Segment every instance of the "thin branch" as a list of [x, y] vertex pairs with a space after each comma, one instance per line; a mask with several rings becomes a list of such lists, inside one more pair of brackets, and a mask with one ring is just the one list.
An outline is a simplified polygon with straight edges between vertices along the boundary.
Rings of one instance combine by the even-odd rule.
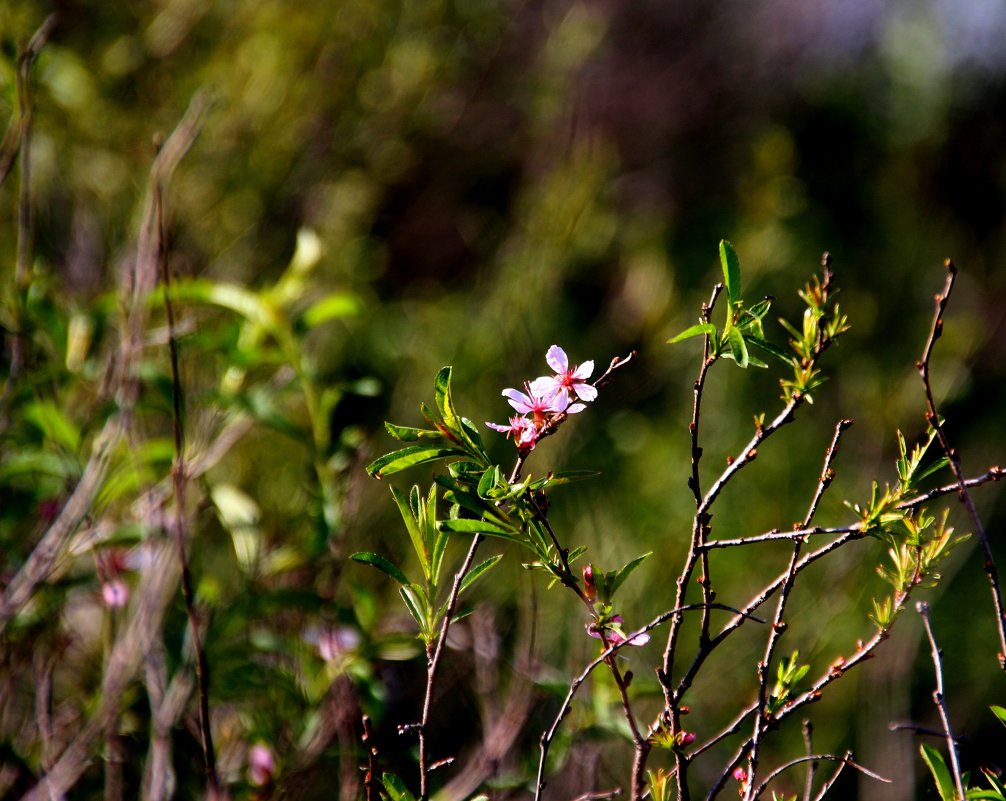
[[15, 294], [12, 306], [12, 323], [13, 331], [8, 372], [0, 398], [0, 431], [7, 427], [7, 409], [25, 362], [25, 344], [24, 317], [25, 297], [31, 281], [31, 265], [34, 241], [33, 209], [31, 179], [31, 136], [33, 113], [33, 99], [31, 85], [32, 68], [39, 53], [48, 40], [58, 21], [57, 14], [50, 14], [38, 29], [18, 57], [15, 79], [18, 111], [16, 123], [12, 121], [0, 152], [0, 186], [12, 167], [16, 155], [20, 151], [20, 176], [17, 212], [17, 237], [15, 271]]
[[888, 783], [892, 781], [854, 762], [851, 751], [842, 756], [831, 754], [812, 754], [794, 759], [780, 766], [770, 773], [766, 778], [757, 788], [752, 796], [756, 798], [767, 789], [769, 783], [786, 770], [809, 761], [824, 761], [841, 762], [845, 766], [851, 767], [871, 778], [884, 783]]
[[934, 668], [936, 685], [932, 695], [934, 702], [937, 706], [942, 724], [950, 759], [950, 765], [958, 797], [962, 801], [967, 797], [963, 780], [956, 742], [951, 725], [944, 695], [944, 685], [942, 665], [942, 653], [938, 646], [932, 627], [929, 611], [929, 605], [924, 602], [916, 602], [916, 610], [922, 618], [925, 630], [931, 646], [931, 656]]
[[[815, 775], [818, 765], [817, 761], [811, 760], [808, 764], [804, 790], [804, 801], [812, 801], [812, 795]], [[809, 757], [813, 752], [813, 723], [808, 719], [804, 719], [802, 726], [802, 732], [806, 750]]]
[[[798, 539], [793, 542], [793, 550], [786, 578], [780, 590], [776, 612], [769, 633], [764, 655], [757, 665], [758, 695], [758, 707], [754, 720], [754, 728], [749, 755], [749, 781], [744, 801], [753, 799], [752, 791], [757, 773], [761, 742], [768, 724], [765, 713], [768, 701], [769, 670], [772, 664], [776, 648], [786, 628], [784, 617], [789, 596], [794, 583], [804, 540]], [[852, 425], [852, 421], [843, 419], [836, 423], [832, 439], [826, 452], [822, 469], [815, 493], [800, 528], [809, 526], [815, 515], [821, 499], [833, 480], [834, 472], [832, 466], [837, 455], [839, 443], [843, 433]]]
[[417, 727], [420, 747], [420, 789], [421, 801], [428, 801], [429, 796], [428, 775], [432, 769], [429, 762], [427, 730], [432, 704], [433, 691], [437, 669], [446, 643], [451, 623], [457, 604], [461, 583], [471, 566], [478, 548], [484, 539], [483, 535], [476, 534], [460, 569], [456, 572], [447, 604], [441, 631], [434, 650], [428, 654], [427, 681], [421, 720]]
[[172, 473], [175, 500], [174, 531], [181, 570], [181, 586], [194, 647], [199, 703], [199, 728], [207, 783], [212, 799], [218, 795], [220, 786], [216, 768], [216, 759], [210, 722], [208, 665], [201, 637], [190, 570], [186, 553], [188, 530], [185, 510], [186, 470], [182, 397], [174, 310], [171, 298], [171, 281], [166, 255], [166, 240], [164, 231], [162, 185], [158, 177], [154, 187], [154, 202], [156, 219], [157, 249], [167, 324], [172, 388], [172, 423], [174, 454]]
[[1006, 670], [1006, 619], [1004, 615], [1004, 607], [998, 572], [988, 540], [984, 525], [968, 490], [958, 452], [951, 446], [938, 414], [930, 379], [930, 364], [936, 341], [942, 334], [944, 313], [956, 281], [957, 269], [951, 260], [947, 259], [944, 264], [948, 272], [943, 292], [935, 296], [935, 310], [929, 335], [917, 366], [924, 386], [926, 398], [926, 418], [935, 431], [958, 485], [960, 501], [964, 504], [971, 518], [985, 558], [984, 566], [990, 585], [996, 617], [996, 621], [1000, 644], [998, 658], [1001, 669]]
[[[570, 707], [576, 692], [589, 676], [591, 672], [610, 658], [618, 651], [634, 642], [640, 636], [648, 633], [665, 622], [685, 612], [703, 609], [703, 604], [693, 604], [666, 611], [652, 620], [640, 629], [626, 636], [625, 640], [610, 644], [592, 661], [584, 669], [571, 683], [566, 696], [550, 728], [543, 732], [540, 742], [540, 755], [536, 785], [535, 801], [539, 801], [546, 784], [544, 780], [544, 767], [550, 745]], [[762, 623], [766, 621], [719, 603], [713, 606]]]
[[588, 792], [577, 797], [572, 801], [608, 801], [621, 795], [623, 789], [616, 787], [609, 791], [597, 792]]
[[133, 364], [139, 350], [142, 330], [147, 318], [147, 305], [142, 294], [136, 294], [141, 283], [150, 291], [157, 281], [157, 258], [155, 242], [156, 217], [153, 196], [158, 181], [165, 180], [194, 142], [198, 134], [207, 105], [206, 97], [199, 95], [193, 101], [182, 120], [162, 148], [154, 163], [137, 254], [138, 275], [145, 276], [135, 282], [115, 366], [118, 409], [107, 421], [94, 440], [91, 455], [74, 490], [56, 518], [49, 526], [19, 571], [4, 589], [0, 602], [0, 633], [31, 598], [37, 586], [48, 578], [74, 533], [91, 509], [94, 500], [104, 483], [113, 454], [127, 425], [136, 401], [136, 392], [131, 389]]

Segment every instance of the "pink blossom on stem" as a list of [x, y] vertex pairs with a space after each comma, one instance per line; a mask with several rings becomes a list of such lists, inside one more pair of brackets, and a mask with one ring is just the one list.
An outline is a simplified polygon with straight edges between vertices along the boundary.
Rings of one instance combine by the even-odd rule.
[[260, 787], [269, 783], [276, 769], [275, 760], [271, 747], [261, 743], [257, 743], [249, 748], [248, 763], [249, 779], [252, 784]]
[[592, 360], [576, 365], [570, 366], [567, 355], [561, 347], [553, 344], [546, 353], [546, 360], [556, 375], [539, 377], [530, 386], [532, 391], [542, 396], [564, 397], [567, 413], [575, 413], [585, 408], [584, 404], [572, 402], [576, 400], [587, 402], [593, 401], [597, 396], [597, 389], [586, 381], [593, 372], [594, 364]]
[[526, 417], [516, 415], [510, 418], [509, 425], [501, 425], [486, 421], [486, 426], [494, 430], [512, 437], [519, 448], [533, 449], [536, 443], [538, 430], [533, 421]]
[[106, 606], [110, 608], [121, 608], [125, 606], [128, 600], [129, 592], [128, 587], [120, 577], [116, 577], [102, 584], [102, 597]]
[[[587, 624], [587, 631], [590, 637], [600, 639], [602, 630], [609, 645], [619, 644], [628, 640], [621, 625], [624, 621], [620, 615], [616, 615], [607, 622], [599, 625], [596, 621]], [[650, 635], [646, 633], [641, 633], [632, 638], [628, 644], [634, 646], [642, 646], [650, 641]]]
[[525, 383], [526, 394], [514, 388], [503, 389], [502, 395], [507, 398], [511, 406], [521, 414], [531, 414], [535, 425], [539, 427], [543, 425], [547, 416], [567, 411], [568, 399], [556, 396], [546, 396], [534, 391], [530, 385]]

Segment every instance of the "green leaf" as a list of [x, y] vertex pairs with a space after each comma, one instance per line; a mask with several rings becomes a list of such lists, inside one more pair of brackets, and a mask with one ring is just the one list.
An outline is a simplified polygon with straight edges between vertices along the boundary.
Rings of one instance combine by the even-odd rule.
[[413, 442], [421, 440], [435, 440], [444, 441], [445, 439], [442, 433], [435, 430], [422, 429], [411, 427], [399, 426], [385, 421], [385, 428], [391, 436], [400, 441], [409, 442]]
[[675, 344], [684, 340], [700, 335], [704, 335], [715, 336], [717, 330], [715, 325], [711, 323], [695, 324], [667, 341], [667, 344]]
[[734, 304], [741, 302], [741, 278], [739, 260], [735, 250], [730, 242], [726, 240], [721, 240], [719, 246], [720, 259], [732, 314]]
[[617, 590], [621, 585], [636, 568], [652, 554], [652, 552], [648, 552], [632, 560], [620, 569], [611, 579], [609, 591], [609, 595], [613, 597]]
[[419, 627], [421, 634], [425, 639], [428, 635], [425, 611], [420, 608], [422, 596], [415, 585], [407, 585], [399, 588], [400, 594], [410, 614], [416, 622]]
[[919, 749], [923, 759], [932, 773], [938, 791], [943, 801], [955, 801], [955, 792], [953, 780], [942, 756], [935, 748], [928, 744], [922, 744]]
[[462, 519], [452, 519], [439, 522], [441, 530], [454, 533], [471, 534], [482, 534], [512, 541], [522, 544], [526, 544], [524, 538], [515, 530], [482, 520]]
[[308, 329], [312, 329], [328, 321], [354, 315], [359, 313], [361, 306], [358, 298], [348, 292], [333, 292], [315, 303], [304, 312], [301, 319]]
[[1006, 727], [1006, 708], [996, 705], [991, 705], [990, 708], [993, 713], [999, 720]]
[[384, 773], [382, 776], [382, 782], [386, 790], [391, 801], [415, 801], [415, 797], [407, 788], [404, 783], [397, 775], [390, 773]]
[[782, 348], [769, 341], [757, 336], [750, 335], [746, 335], [745, 339], [747, 343], [753, 345], [778, 359], [786, 364], [793, 364], [792, 357]]
[[80, 442], [80, 433], [77, 427], [53, 401], [40, 400], [30, 403], [25, 409], [25, 418], [34, 424], [44, 435], [47, 439], [71, 452], [77, 452]]
[[360, 563], [367, 564], [379, 570], [401, 584], [408, 585], [409, 581], [401, 569], [384, 557], [378, 554], [371, 552], [358, 552], [351, 555], [351, 559]]
[[391, 492], [406, 526], [415, 551], [418, 557], [425, 576], [428, 580], [431, 575], [431, 556], [428, 545], [420, 529], [417, 519], [418, 515], [416, 509], [419, 502], [419, 487], [414, 485], [408, 498], [396, 488], [392, 487]]
[[727, 332], [727, 336], [731, 352], [730, 354], [740, 368], [746, 368], [749, 363], [749, 357], [747, 347], [743, 336], [738, 328], [732, 327]]
[[445, 366], [438, 373], [435, 380], [435, 400], [445, 426], [453, 432], [460, 433], [461, 428], [460, 419], [456, 412], [451, 395], [451, 382], [452, 370], [451, 366]]
[[464, 591], [473, 583], [502, 559], [503, 554], [498, 554], [487, 559], [478, 565], [472, 568], [463, 578], [459, 588], [459, 593]]
[[457, 456], [462, 456], [466, 453], [458, 448], [435, 445], [416, 445], [387, 454], [375, 460], [366, 469], [371, 476], [378, 478], [430, 461]]

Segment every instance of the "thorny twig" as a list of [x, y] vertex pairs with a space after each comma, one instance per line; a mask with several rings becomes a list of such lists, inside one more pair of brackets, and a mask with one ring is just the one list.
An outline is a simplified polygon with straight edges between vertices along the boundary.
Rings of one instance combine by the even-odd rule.
[[998, 657], [1001, 669], [1006, 670], [1006, 620], [998, 572], [983, 524], [968, 489], [958, 452], [951, 446], [937, 410], [930, 379], [930, 364], [936, 341], [942, 334], [944, 313], [956, 281], [957, 268], [949, 258], [944, 263], [948, 273], [943, 291], [935, 296], [935, 310], [931, 327], [923, 352], [922, 358], [916, 363], [924, 386], [926, 398], [926, 419], [934, 430], [957, 483], [960, 501], [964, 504], [972, 521], [984, 555], [984, 566], [990, 585], [996, 616], [996, 621], [1000, 644]]
[[938, 709], [949, 754], [951, 772], [953, 777], [958, 798], [962, 800], [967, 797], [963, 780], [956, 742], [950, 721], [944, 695], [944, 686], [942, 664], [942, 653], [938, 646], [932, 627], [928, 603], [920, 601], [916, 603], [916, 609], [923, 621], [924, 627], [931, 646], [931, 657], [934, 668], [936, 685], [932, 695], [934, 702]]

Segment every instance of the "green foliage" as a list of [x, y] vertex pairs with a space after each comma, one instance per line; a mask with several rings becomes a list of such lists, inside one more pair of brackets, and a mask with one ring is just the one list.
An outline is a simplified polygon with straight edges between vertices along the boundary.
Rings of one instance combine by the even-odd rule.
[[808, 664], [799, 665], [799, 651], [794, 651], [789, 658], [782, 660], [777, 667], [776, 680], [766, 704], [766, 711], [769, 716], [773, 715], [785, 707], [799, 682], [806, 676], [810, 668]]

